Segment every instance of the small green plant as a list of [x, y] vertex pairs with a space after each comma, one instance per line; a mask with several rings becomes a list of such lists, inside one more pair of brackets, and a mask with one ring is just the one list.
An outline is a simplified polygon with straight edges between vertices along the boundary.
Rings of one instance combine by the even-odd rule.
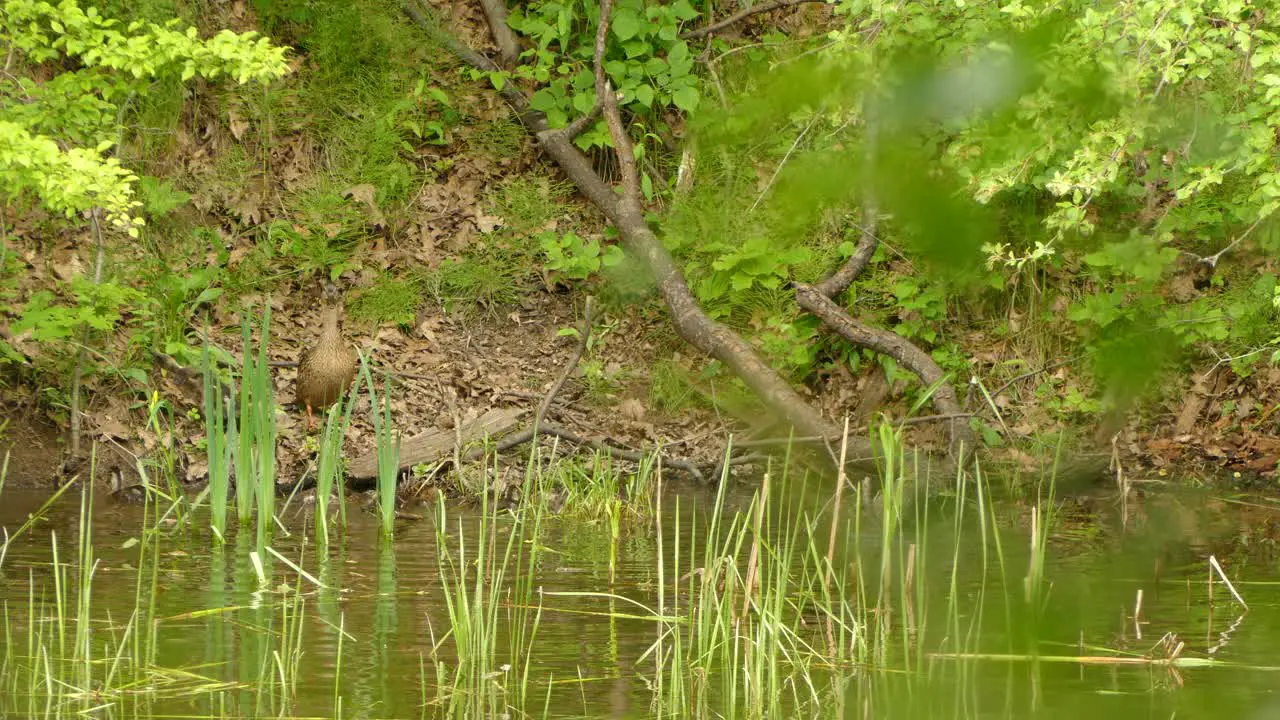
[[64, 287], [70, 296], [71, 304], [59, 304], [59, 298], [54, 292], [46, 290], [38, 291], [31, 296], [18, 319], [10, 328], [15, 334], [30, 330], [35, 341], [42, 342], [70, 340], [83, 326], [100, 331], [112, 330], [126, 308], [135, 307], [143, 303], [145, 296], [135, 289], [115, 283], [94, 284], [82, 278], [76, 278]]
[[597, 238], [583, 238], [573, 232], [558, 234], [552, 230], [538, 235], [538, 241], [546, 256], [545, 266], [549, 270], [571, 280], [584, 280], [604, 268], [616, 266], [623, 257], [623, 250], [617, 245], [602, 246]]
[[235, 405], [224, 401], [220, 379], [216, 373], [207, 339], [208, 331], [206, 327], [202, 359], [203, 399], [203, 412], [209, 480], [209, 499], [211, 514], [211, 527], [219, 542], [225, 542], [232, 455], [235, 445], [229, 440], [236, 434], [227, 425], [235, 422], [234, 412], [227, 413]]
[[344, 476], [341, 465], [343, 440], [350, 423], [351, 412], [354, 406], [359, 383], [354, 383], [350, 392], [329, 408], [322, 433], [318, 456], [315, 497], [316, 501], [315, 516], [317, 542], [327, 545], [330, 539], [329, 524], [329, 506], [336, 493], [343, 530], [346, 526]]
[[[605, 67], [611, 84], [622, 95], [622, 104], [630, 112], [657, 123], [666, 109], [695, 112], [700, 102], [699, 80], [694, 72], [694, 58], [687, 43], [679, 38], [681, 25], [701, 15], [688, 0], [662, 5], [646, 3], [641, 0], [621, 0], [613, 9]], [[537, 47], [524, 52], [529, 61], [514, 71], [514, 76], [543, 85], [531, 98], [531, 105], [546, 114], [552, 127], [562, 127], [574, 117], [588, 113], [596, 101], [594, 78], [591, 65], [598, 11], [593, 7], [541, 1], [513, 10], [509, 25], [535, 42]], [[602, 119], [575, 140], [581, 148], [612, 145]], [[500, 89], [511, 77], [502, 72], [489, 74], [492, 82]]]

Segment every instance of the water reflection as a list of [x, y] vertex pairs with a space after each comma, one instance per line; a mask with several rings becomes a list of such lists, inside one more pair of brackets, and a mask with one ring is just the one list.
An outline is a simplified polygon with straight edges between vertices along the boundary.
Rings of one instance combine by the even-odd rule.
[[[876, 616], [885, 627], [913, 629], [876, 659], [881, 669], [810, 662], [781, 697], [744, 698], [744, 678], [658, 673], [658, 662], [686, 662], [669, 633], [689, 633], [687, 625], [662, 626], [636, 612], [637, 605], [663, 609], [680, 614], [694, 596], [688, 558], [700, 558], [709, 521], [706, 498], [687, 498], [664, 516], [661, 543], [652, 524], [633, 524], [615, 534], [608, 524], [545, 519], [537, 536], [520, 543], [509, 581], [528, 575], [541, 593], [534, 607], [522, 607], [514, 590], [505, 590], [496, 613], [502, 629], [493, 642], [495, 698], [533, 716], [630, 718], [690, 714], [788, 714], [787, 707], [820, 717], [1077, 717], [1083, 713], [1200, 716], [1278, 717], [1273, 692], [1280, 616], [1270, 590], [1275, 580], [1272, 508], [1168, 494], [1129, 504], [1122, 519], [1115, 503], [1063, 507], [1047, 555], [1042, 607], [1021, 602], [1030, 562], [1029, 507], [1010, 505], [979, 522], [972, 508], [940, 501], [919, 518], [928, 528], [909, 549], [915, 582], [930, 590], [919, 601]], [[306, 569], [318, 584], [264, 556], [261, 575], [252, 560], [254, 531], [235, 533], [224, 548], [203, 531], [147, 533], [143, 507], [97, 504], [94, 546], [102, 566], [93, 583], [95, 618], [135, 618], [141, 629], [131, 641], [150, 669], [208, 677], [209, 690], [130, 700], [133, 713], [227, 716], [418, 717], [444, 713], [459, 659], [447, 604], [442, 551], [472, 578], [482, 564], [492, 570], [515, 526], [509, 517], [489, 527], [487, 556], [477, 559], [479, 517], [460, 511], [441, 529], [432, 517], [397, 528], [395, 544], [384, 541], [373, 517], [352, 511], [349, 528], [321, 547], [310, 544], [305, 517], [272, 547]], [[6, 622], [10, 669], [32, 630], [52, 612], [38, 601], [51, 591], [50, 532], [65, 550], [78, 542], [77, 504], [69, 501], [9, 549], [0, 577]], [[1126, 651], [1134, 657], [1161, 657], [1181, 641], [1181, 656], [1233, 663], [1227, 667], [1083, 664], [1077, 658]], [[0, 508], [0, 526], [13, 528], [44, 498], [8, 491]], [[1216, 556], [1251, 606], [1248, 616], [1208, 576], [1207, 556]], [[787, 648], [748, 621], [741, 637], [719, 638], [745, 654], [752, 648]], [[785, 631], [820, 639], [814, 616], [801, 613]], [[42, 706], [37, 697], [0, 701], [3, 711]], [[874, 526], [841, 547], [876, 547]], [[657, 572], [660, 546], [669, 574]], [[528, 666], [528, 677], [508, 670]]]

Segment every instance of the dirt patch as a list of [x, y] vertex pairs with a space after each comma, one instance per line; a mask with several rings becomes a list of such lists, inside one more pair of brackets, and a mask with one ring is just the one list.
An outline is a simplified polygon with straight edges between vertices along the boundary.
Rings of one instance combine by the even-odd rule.
[[18, 408], [6, 404], [0, 406], [0, 410], [6, 418], [0, 437], [0, 461], [8, 454], [8, 463], [5, 485], [9, 487], [28, 488], [51, 485], [60, 467], [62, 455], [62, 435], [59, 430], [41, 419], [34, 417]]

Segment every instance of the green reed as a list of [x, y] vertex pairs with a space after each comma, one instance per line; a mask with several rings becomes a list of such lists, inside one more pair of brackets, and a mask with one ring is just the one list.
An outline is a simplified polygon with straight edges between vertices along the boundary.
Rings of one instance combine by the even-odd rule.
[[206, 327], [204, 346], [202, 352], [203, 408], [209, 478], [209, 499], [212, 529], [219, 542], [225, 542], [227, 509], [230, 487], [232, 454], [235, 418], [233, 413], [229, 418], [227, 405], [211, 354]]
[[351, 411], [354, 406], [358, 383], [349, 393], [345, 394], [328, 410], [321, 436], [318, 457], [315, 494], [316, 502], [315, 516], [317, 541], [323, 546], [329, 543], [330, 502], [336, 495], [343, 529], [346, 529], [346, 517], [343, 500], [345, 493], [342, 463], [342, 444], [350, 425]]
[[[533, 646], [541, 616], [541, 608], [533, 609], [533, 565], [537, 554], [522, 559], [523, 545], [531, 540], [528, 515], [519, 510], [505, 523], [491, 506], [485, 494], [471, 552], [466, 527], [460, 520], [456, 526], [456, 551], [449, 550], [448, 519], [443, 503], [437, 503], [436, 524], [439, 570], [449, 622], [448, 632], [433, 644], [432, 657], [436, 671], [436, 702], [446, 705], [447, 717], [485, 718], [508, 714], [512, 708], [523, 707], [528, 699]], [[504, 605], [508, 608], [506, 628], [509, 642], [507, 663], [499, 667], [498, 648]], [[456, 663], [451, 679], [437, 649], [446, 639], [451, 639]], [[532, 522], [535, 531], [541, 524], [541, 513], [534, 511]], [[505, 543], [499, 539], [499, 524], [505, 536]], [[428, 682], [424, 668], [422, 683]]]
[[380, 519], [383, 532], [389, 538], [394, 532], [396, 499], [401, 441], [401, 437], [392, 420], [390, 381], [390, 375], [385, 376], [383, 393], [378, 395], [366, 358], [361, 354], [361, 373], [370, 394], [372, 419], [376, 438], [376, 453], [378, 462], [376, 484]]
[[[212, 369], [206, 359], [205, 408], [206, 437], [210, 438], [209, 457], [211, 486], [210, 497], [215, 532], [220, 536], [224, 534], [217, 526], [225, 524], [228, 486], [221, 478], [234, 467], [237, 521], [246, 528], [256, 515], [258, 552], [262, 552], [270, 538], [275, 519], [276, 469], [276, 408], [267, 347], [269, 342], [271, 310], [268, 297], [259, 324], [260, 331], [256, 351], [253, 341], [254, 320], [248, 311], [242, 312], [241, 334], [243, 343], [239, 387], [232, 381], [224, 409], [221, 394], [211, 382]], [[221, 463], [217, 488], [213, 484], [215, 463]], [[221, 453], [224, 460], [215, 460], [215, 453]]]

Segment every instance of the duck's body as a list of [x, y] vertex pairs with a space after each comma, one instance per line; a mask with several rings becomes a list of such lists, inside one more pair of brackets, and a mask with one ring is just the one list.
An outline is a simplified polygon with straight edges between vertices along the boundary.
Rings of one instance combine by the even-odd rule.
[[295, 394], [295, 402], [307, 410], [310, 424], [313, 410], [325, 410], [340, 398], [346, 391], [354, 377], [357, 367], [357, 357], [353, 350], [344, 342], [340, 327], [341, 303], [334, 302], [324, 310], [322, 317], [322, 331], [314, 346], [307, 350], [300, 359]]

